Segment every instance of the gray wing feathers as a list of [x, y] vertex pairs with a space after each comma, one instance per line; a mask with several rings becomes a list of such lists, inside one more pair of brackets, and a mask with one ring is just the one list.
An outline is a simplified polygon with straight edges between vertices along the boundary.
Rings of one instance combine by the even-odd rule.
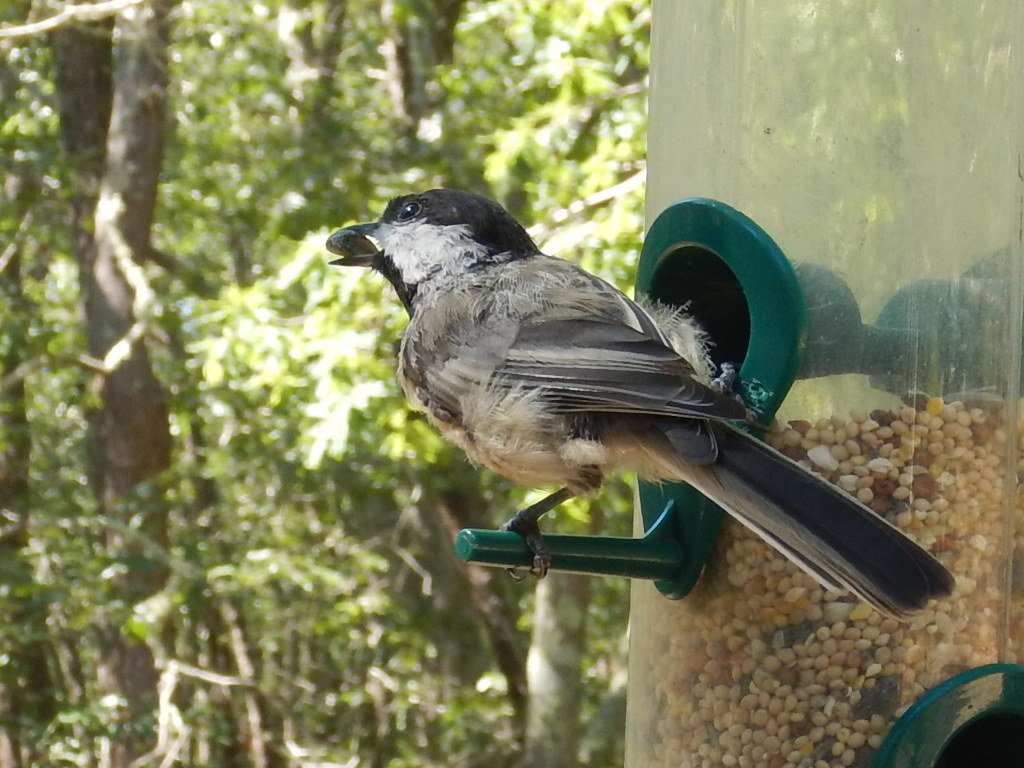
[[[414, 318], [403, 352], [405, 373], [427, 380], [431, 395], [456, 409], [460, 395], [481, 384], [494, 389], [539, 389], [555, 413], [625, 413], [743, 420], [747, 411], [739, 401], [700, 382], [693, 365], [678, 354], [649, 314], [641, 307], [604, 282], [556, 259], [545, 263], [550, 281], [526, 281], [522, 275], [503, 273], [499, 281], [478, 292], [456, 292], [439, 297], [430, 328], [418, 327]], [[521, 297], [515, 304], [506, 302], [509, 293]], [[431, 359], [431, 366], [418, 364]]]
[[713, 389], [695, 378], [694, 368], [661, 340], [629, 327], [596, 320], [567, 319], [523, 324], [501, 367], [495, 371], [495, 379], [511, 386], [545, 386], [551, 400], [564, 412], [598, 411], [643, 413], [683, 417], [746, 418], [746, 409], [740, 402]]

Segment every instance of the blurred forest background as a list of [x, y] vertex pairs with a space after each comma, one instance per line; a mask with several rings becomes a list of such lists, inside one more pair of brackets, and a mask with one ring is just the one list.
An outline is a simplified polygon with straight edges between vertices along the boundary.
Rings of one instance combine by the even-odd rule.
[[[405, 405], [393, 380], [392, 355], [405, 318], [381, 279], [330, 269], [323, 244], [331, 229], [377, 216], [392, 195], [444, 185], [485, 192], [507, 204], [545, 246], [628, 288], [642, 228], [649, 10], [646, 0], [254, 0], [108, 0], [75, 6], [52, 0], [5, 0], [0, 7], [0, 624], [0, 766], [148, 766], [477, 766], [518, 768], [621, 765], [627, 584], [554, 575], [538, 584], [457, 562], [449, 544], [458, 527], [498, 525], [533, 496], [466, 462]], [[565, 505], [548, 529], [626, 534], [631, 524], [629, 487], [621, 479], [597, 500]]]

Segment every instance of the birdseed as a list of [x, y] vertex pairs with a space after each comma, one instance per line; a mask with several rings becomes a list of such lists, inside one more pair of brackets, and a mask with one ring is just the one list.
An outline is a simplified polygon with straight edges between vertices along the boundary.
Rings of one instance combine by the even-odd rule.
[[[634, 588], [628, 765], [682, 768], [716, 768], [727, 765], [755, 768], [868, 768], [892, 723], [928, 689], [966, 669], [997, 661], [1016, 661], [1024, 614], [1020, 602], [1011, 603], [1009, 628], [1004, 621], [1010, 586], [1008, 559], [1012, 544], [1024, 545], [1024, 515], [1019, 505], [1012, 521], [1003, 514], [1006, 498], [1016, 498], [1016, 475], [1006, 487], [1007, 439], [1001, 411], [931, 398], [919, 408], [852, 412], [848, 418], [792, 421], [771, 430], [766, 438], [774, 447], [862, 501], [932, 553], [957, 579], [956, 591], [903, 623], [883, 615], [849, 594], [826, 590], [738, 523], [727, 518], [701, 581], [685, 600], [669, 602], [648, 583], [637, 582]], [[1015, 436], [1024, 439], [1024, 421]]]

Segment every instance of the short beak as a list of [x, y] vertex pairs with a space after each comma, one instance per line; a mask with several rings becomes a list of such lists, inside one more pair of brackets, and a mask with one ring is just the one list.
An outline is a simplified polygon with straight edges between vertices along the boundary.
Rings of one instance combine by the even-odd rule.
[[342, 257], [330, 261], [330, 265], [372, 267], [380, 250], [370, 238], [376, 235], [378, 224], [374, 222], [356, 225], [342, 229], [334, 233], [327, 239], [326, 246], [327, 250]]

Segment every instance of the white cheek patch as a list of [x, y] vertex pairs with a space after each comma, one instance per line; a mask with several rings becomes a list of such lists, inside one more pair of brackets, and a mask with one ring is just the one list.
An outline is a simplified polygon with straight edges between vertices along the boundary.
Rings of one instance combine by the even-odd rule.
[[461, 224], [441, 225], [422, 222], [411, 222], [402, 224], [381, 223], [376, 234], [383, 251], [389, 256], [403, 281], [408, 284], [417, 284], [438, 271], [462, 271], [487, 253], [486, 248], [472, 238], [469, 227]]

